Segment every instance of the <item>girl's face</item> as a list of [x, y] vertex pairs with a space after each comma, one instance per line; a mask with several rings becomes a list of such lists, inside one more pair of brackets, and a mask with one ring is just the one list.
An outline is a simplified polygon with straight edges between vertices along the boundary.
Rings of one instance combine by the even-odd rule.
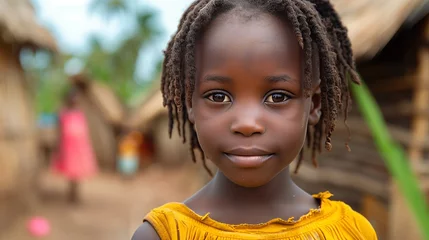
[[206, 30], [198, 43], [196, 55], [197, 69], [196, 87], [192, 99], [192, 106], [189, 110], [190, 120], [195, 123], [195, 127], [201, 147], [206, 155], [229, 180], [243, 187], [258, 187], [266, 184], [291, 163], [299, 153], [304, 143], [308, 122], [315, 124], [318, 120], [317, 106], [321, 107], [319, 98], [305, 97], [303, 91], [303, 56], [293, 30], [285, 21], [268, 14], [259, 14], [256, 18], [244, 20], [239, 15], [227, 13], [215, 19]]

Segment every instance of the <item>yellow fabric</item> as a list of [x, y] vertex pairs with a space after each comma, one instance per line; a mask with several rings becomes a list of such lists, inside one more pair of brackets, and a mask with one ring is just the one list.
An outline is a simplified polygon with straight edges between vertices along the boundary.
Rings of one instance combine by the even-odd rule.
[[319, 209], [312, 210], [307, 214], [295, 222], [292, 218], [287, 220], [279, 219], [274, 219], [266, 223], [256, 224], [249, 224], [231, 225], [218, 222], [210, 218], [208, 214], [201, 216], [194, 212], [182, 203], [169, 203], [153, 210], [145, 217], [144, 221], [148, 221], [155, 229], [162, 240], [198, 240], [202, 239], [209, 240], [227, 240], [250, 239], [257, 240], [265, 239], [306, 240], [310, 239], [331, 240], [376, 240], [377, 238], [375, 231], [367, 220], [360, 214], [352, 210], [349, 206], [342, 202], [328, 200], [333, 195], [328, 192], [313, 195], [314, 197], [321, 200], [321, 205]]

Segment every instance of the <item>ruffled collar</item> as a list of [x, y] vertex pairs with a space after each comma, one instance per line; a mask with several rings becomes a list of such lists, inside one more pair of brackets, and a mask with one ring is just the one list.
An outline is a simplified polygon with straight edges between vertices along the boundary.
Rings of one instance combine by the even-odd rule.
[[260, 229], [266, 227], [270, 225], [277, 225], [279, 224], [287, 226], [305, 225], [316, 221], [321, 218], [325, 218], [332, 214], [335, 210], [330, 202], [329, 198], [334, 195], [327, 191], [312, 195], [314, 198], [319, 200], [320, 206], [316, 209], [310, 209], [308, 213], [302, 216], [297, 220], [293, 217], [288, 219], [276, 218], [271, 220], [267, 222], [256, 224], [228, 224], [220, 222], [210, 218], [210, 213], [208, 213], [203, 216], [196, 213], [191, 209], [182, 203], [172, 203], [168, 204], [170, 209], [173, 209], [178, 212], [189, 217], [195, 221], [217, 228], [221, 230], [232, 231], [248, 229]]

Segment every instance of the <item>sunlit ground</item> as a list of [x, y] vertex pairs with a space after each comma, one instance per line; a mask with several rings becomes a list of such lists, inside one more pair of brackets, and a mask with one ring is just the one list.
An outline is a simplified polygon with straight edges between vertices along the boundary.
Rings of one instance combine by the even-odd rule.
[[144, 171], [141, 175], [133, 179], [124, 179], [115, 174], [102, 174], [93, 179], [82, 184], [82, 204], [74, 205], [68, 205], [66, 196], [67, 184], [63, 179], [48, 172], [44, 173], [41, 182], [43, 193], [40, 197], [39, 202], [35, 203], [32, 212], [18, 220], [16, 224], [1, 235], [0, 240], [26, 240], [37, 239], [29, 234], [26, 229], [26, 223], [31, 216], [41, 216], [47, 218], [50, 222], [52, 230], [50, 236], [38, 239], [53, 240], [87, 240], [101, 239], [105, 240], [130, 239], [134, 231], [140, 224], [144, 216], [150, 209], [170, 201], [182, 201], [188, 197], [200, 187], [201, 183], [196, 176], [196, 168], [187, 166], [168, 170], [153, 166]]

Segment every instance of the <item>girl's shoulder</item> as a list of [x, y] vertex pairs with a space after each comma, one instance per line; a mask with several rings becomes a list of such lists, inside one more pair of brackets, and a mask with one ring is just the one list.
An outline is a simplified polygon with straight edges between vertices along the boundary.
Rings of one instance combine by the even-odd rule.
[[273, 239], [271, 235], [275, 234], [278, 239], [307, 239], [318, 232], [320, 239], [368, 239], [370, 240], [377, 239], [375, 232], [370, 223], [360, 214], [356, 212], [349, 206], [343, 202], [339, 201], [335, 201], [328, 199], [333, 195], [328, 192], [313, 195], [313, 197], [320, 200], [320, 207], [317, 209], [313, 209], [299, 219], [273, 219], [265, 223], [255, 224], [245, 224], [233, 225], [219, 222], [211, 218], [209, 213], [203, 215], [199, 215], [182, 203], [175, 202], [169, 203], [154, 209], [147, 214], [144, 220], [152, 226], [161, 239], [187, 239], [186, 236], [212, 236], [218, 239], [228, 239], [232, 238], [243, 239]]
[[[349, 227], [357, 233], [359, 233], [365, 239], [372, 240], [377, 239], [376, 233], [374, 229], [368, 220], [362, 215], [356, 211], [352, 209], [349, 205], [341, 201], [337, 201], [329, 199], [334, 195], [329, 192], [324, 192], [312, 196], [321, 199], [321, 205], [325, 209], [321, 208], [325, 211], [327, 222], [332, 221], [335, 225], [340, 226]], [[333, 217], [327, 217], [331, 215]]]

